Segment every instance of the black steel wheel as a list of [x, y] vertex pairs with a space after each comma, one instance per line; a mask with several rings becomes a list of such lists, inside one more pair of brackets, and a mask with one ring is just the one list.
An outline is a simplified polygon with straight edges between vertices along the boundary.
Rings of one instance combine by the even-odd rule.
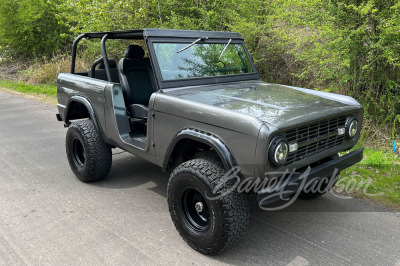
[[75, 161], [75, 163], [81, 167], [83, 167], [85, 163], [86, 154], [85, 149], [81, 141], [77, 138], [76, 137], [73, 141], [73, 157]]
[[230, 183], [219, 183], [225, 172], [220, 165], [205, 159], [195, 159], [186, 162], [178, 166], [171, 175], [168, 185], [168, 202], [170, 214], [176, 228], [182, 237], [191, 247], [200, 252], [206, 254], [215, 254], [221, 252], [242, 237], [247, 229], [249, 220], [249, 214], [247, 196], [234, 190], [228, 193]]
[[84, 182], [91, 182], [99, 180], [107, 176], [111, 168], [112, 162], [112, 156], [111, 147], [102, 140], [93, 123], [91, 120], [82, 120], [71, 124], [68, 129], [66, 137], [66, 152], [69, 163], [72, 170], [78, 179]]
[[189, 186], [182, 194], [181, 201], [181, 205], [183, 213], [187, 223], [195, 230], [201, 232], [205, 232], [209, 228], [210, 224], [210, 216], [208, 204], [202, 193], [195, 188]]

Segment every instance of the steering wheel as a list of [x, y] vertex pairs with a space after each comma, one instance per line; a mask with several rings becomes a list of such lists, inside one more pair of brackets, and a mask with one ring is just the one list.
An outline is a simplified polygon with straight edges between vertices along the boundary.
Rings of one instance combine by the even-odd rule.
[[226, 63], [219, 59], [215, 60], [216, 65], [219, 67], [220, 67], [221, 63], [223, 68], [224, 68], [228, 67], [226, 65]]

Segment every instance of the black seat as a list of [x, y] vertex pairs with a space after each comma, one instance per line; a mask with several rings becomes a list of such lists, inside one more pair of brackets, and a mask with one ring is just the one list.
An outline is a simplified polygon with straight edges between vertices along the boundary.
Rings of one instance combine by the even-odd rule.
[[132, 118], [147, 119], [148, 108], [147, 107], [152, 93], [156, 91], [156, 85], [149, 58], [144, 58], [145, 53], [142, 47], [135, 45], [129, 45], [125, 51], [124, 58], [121, 59], [119, 63], [119, 73], [120, 81], [124, 94], [128, 110]]
[[[108, 59], [111, 77], [111, 81], [116, 83], [120, 83], [120, 81], [117, 66], [116, 60], [112, 58]], [[105, 80], [107, 80], [107, 76], [106, 74], [104, 61], [103, 60], [100, 64], [99, 62], [98, 70], [95, 71], [96, 79], [98, 75], [105, 76]], [[101, 77], [100, 79], [102, 79]]]
[[[101, 63], [96, 64], [96, 61], [89, 72], [89, 77], [90, 77], [103, 80], [108, 81], [108, 79], [106, 73], [104, 61], [99, 62]], [[112, 58], [108, 59], [111, 77], [111, 81], [116, 83], [120, 83], [119, 78], [117, 66], [115, 59]], [[98, 69], [95, 70], [96, 65], [98, 65]]]

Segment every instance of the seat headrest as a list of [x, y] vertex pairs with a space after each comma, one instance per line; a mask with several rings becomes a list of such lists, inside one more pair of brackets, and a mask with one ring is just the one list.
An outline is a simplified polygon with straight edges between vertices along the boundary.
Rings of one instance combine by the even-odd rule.
[[129, 45], [126, 49], [124, 54], [125, 58], [134, 59], [140, 59], [144, 57], [145, 53], [145, 52], [141, 46], [137, 45]]
[[[117, 68], [117, 64], [115, 60], [116, 59], [110, 58], [108, 60], [109, 68]], [[105, 69], [104, 59], [103, 61], [99, 63], [98, 68], [99, 69]]]

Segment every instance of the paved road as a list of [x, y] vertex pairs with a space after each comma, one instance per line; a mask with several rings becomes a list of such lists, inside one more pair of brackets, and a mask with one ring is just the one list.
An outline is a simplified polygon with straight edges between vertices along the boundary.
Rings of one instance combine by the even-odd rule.
[[55, 118], [56, 107], [0, 91], [0, 264], [120, 264], [124, 263], [147, 264], [188, 264], [203, 265], [226, 264], [305, 265], [400, 265], [400, 214], [384, 211], [355, 200], [341, 200], [329, 194], [311, 202], [299, 201], [287, 212], [264, 212], [259, 210], [255, 199], [251, 198], [251, 223], [248, 233], [240, 242], [224, 253], [213, 257], [204, 256], [189, 248], [180, 237], [171, 222], [167, 208], [166, 197], [167, 175], [157, 167], [126, 153], [114, 154], [112, 171], [106, 180], [93, 184], [85, 184], [78, 181], [71, 172], [64, 152], [64, 138], [66, 130]]

